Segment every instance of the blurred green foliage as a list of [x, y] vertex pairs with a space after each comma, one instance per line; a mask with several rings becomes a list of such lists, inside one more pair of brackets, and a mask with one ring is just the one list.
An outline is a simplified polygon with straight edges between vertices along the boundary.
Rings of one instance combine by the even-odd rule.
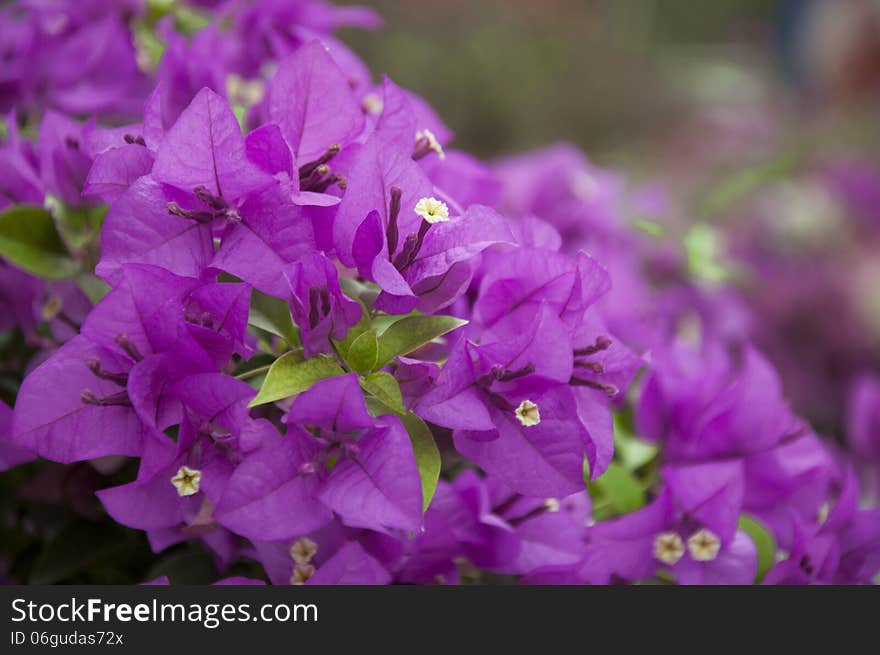
[[[537, 147], [556, 140], [572, 140], [589, 152], [616, 158], [627, 144], [658, 138], [681, 121], [693, 77], [690, 73], [707, 61], [725, 62], [743, 57], [767, 59], [772, 47], [772, 21], [775, 3], [769, 0], [717, 0], [703, 5], [683, 0], [513, 0], [436, 0], [405, 3], [386, 0], [367, 1], [383, 15], [387, 25], [377, 33], [349, 31], [343, 36], [377, 73], [385, 73], [399, 83], [427, 97], [457, 134], [456, 146], [487, 156]], [[702, 81], [718, 78], [717, 70]]]

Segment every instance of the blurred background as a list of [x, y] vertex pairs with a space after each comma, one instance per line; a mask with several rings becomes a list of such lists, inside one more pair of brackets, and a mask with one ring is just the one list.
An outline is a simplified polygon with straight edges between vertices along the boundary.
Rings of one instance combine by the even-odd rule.
[[387, 23], [380, 32], [349, 32], [342, 35], [373, 69], [424, 95], [457, 134], [453, 145], [491, 159], [568, 140], [583, 150], [592, 164], [615, 171], [633, 189], [649, 187], [654, 193], [653, 216], [678, 243], [710, 250], [714, 268], [703, 267], [707, 284], [731, 284], [741, 294], [753, 323], [748, 334], [781, 370], [789, 397], [820, 432], [844, 440], [847, 399], [853, 379], [863, 373], [880, 371], [880, 150], [880, 0], [716, 0], [700, 4], [685, 0], [428, 0], [408, 3], [372, 0]]
[[713, 105], [730, 109], [783, 103], [805, 120], [816, 119], [815, 113], [852, 105], [876, 95], [880, 72], [880, 4], [874, 0], [719, 0], [697, 4], [685, 0], [423, 0], [419, 2], [371, 1], [387, 22], [380, 32], [351, 31], [343, 36], [372, 67], [429, 98], [456, 132], [458, 147], [486, 155], [519, 151], [562, 139], [574, 141], [601, 163], [637, 160], [633, 147], [643, 154], [646, 146], [667, 144], [695, 114]]

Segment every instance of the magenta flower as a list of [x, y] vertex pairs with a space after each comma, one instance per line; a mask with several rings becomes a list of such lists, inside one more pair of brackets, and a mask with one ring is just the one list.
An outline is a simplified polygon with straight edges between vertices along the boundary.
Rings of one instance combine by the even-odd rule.
[[880, 462], [880, 378], [873, 376], [863, 375], [854, 383], [850, 396], [847, 432], [849, 442], [856, 454], [868, 461]]
[[163, 436], [153, 433], [145, 444], [137, 480], [129, 484], [100, 491], [98, 495], [108, 512], [119, 522], [138, 529], [151, 530], [186, 527], [190, 536], [198, 536], [216, 527], [213, 517], [213, 508], [219, 503], [234, 467], [249, 453], [277, 440], [279, 435], [270, 424], [250, 421], [246, 404], [254, 395], [254, 390], [245, 383], [220, 374], [206, 373], [184, 378], [170, 388], [168, 395], [186, 407], [175, 443]]
[[[309, 533], [330, 521], [334, 512], [348, 525], [379, 530], [416, 530], [421, 524], [421, 490], [418, 472], [408, 436], [397, 418], [390, 415], [377, 418], [369, 416], [355, 373], [319, 382], [296, 398], [287, 416], [288, 434], [274, 446], [251, 455], [236, 469], [217, 508], [217, 520], [229, 529], [256, 540], [286, 539]], [[302, 510], [292, 514], [280, 509], [293, 506]]]
[[[123, 269], [120, 284], [97, 305], [82, 326], [81, 333], [64, 345], [27, 377], [17, 399], [12, 441], [49, 459], [68, 462], [108, 455], [139, 455], [149, 434], [179, 423], [180, 402], [165, 393], [169, 383], [187, 374], [213, 371], [237, 349], [244, 350], [243, 333], [247, 313], [246, 296], [241, 295], [241, 285], [202, 286], [196, 279], [181, 278], [154, 267], [131, 266]], [[51, 388], [52, 402], [46, 403], [45, 390]]]
[[36, 111], [46, 107], [74, 114], [99, 114], [107, 116], [135, 116], [141, 109], [141, 100], [148, 91], [145, 78], [138, 68], [133, 40], [125, 22], [142, 7], [137, 0], [120, 2], [101, 0], [74, 2], [65, 0], [57, 3], [20, 3], [3, 8], [0, 19], [5, 56], [0, 74], [4, 82], [0, 91], [0, 111], [7, 111], [13, 104], [26, 111]]
[[770, 570], [764, 579], [764, 584], [871, 584], [880, 566], [880, 509], [859, 509], [858, 482], [853, 471], [847, 471], [836, 503], [824, 519], [820, 518], [818, 523], [806, 522], [797, 526], [789, 556]]
[[644, 508], [618, 518], [594, 524], [588, 531], [585, 550], [578, 564], [549, 566], [533, 571], [526, 580], [532, 583], [568, 584], [629, 582], [650, 579], [660, 570], [666, 570], [681, 584], [752, 584], [757, 572], [756, 548], [750, 538], [735, 528], [742, 497], [742, 485], [735, 466], [705, 465], [666, 471], [668, 484], [654, 501]]
[[361, 318], [362, 310], [360, 305], [343, 294], [340, 288], [337, 271], [331, 260], [317, 253], [311, 253], [303, 256], [290, 265], [285, 273], [292, 292], [291, 305], [291, 312], [296, 323], [299, 326], [305, 354], [310, 356], [330, 350], [329, 338], [340, 340], [345, 338], [349, 328], [356, 324]]

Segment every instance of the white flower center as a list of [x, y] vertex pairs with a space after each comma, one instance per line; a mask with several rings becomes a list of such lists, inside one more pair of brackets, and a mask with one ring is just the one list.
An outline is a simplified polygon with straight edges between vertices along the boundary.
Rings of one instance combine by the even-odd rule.
[[561, 506], [559, 500], [556, 498], [548, 498], [544, 500], [544, 506], [548, 512], [553, 513], [558, 512]]
[[292, 559], [299, 565], [309, 564], [311, 560], [318, 550], [318, 544], [312, 540], [306, 537], [302, 537], [295, 541], [291, 547], [289, 552]]
[[684, 543], [678, 533], [672, 532], [665, 532], [657, 535], [654, 540], [653, 549], [653, 554], [656, 559], [666, 564], [671, 566], [677, 563], [685, 553]]
[[423, 139], [427, 142], [428, 148], [436, 153], [441, 160], [445, 159], [445, 153], [442, 146], [436, 138], [436, 137], [432, 131], [428, 129], [424, 129], [416, 131], [415, 139], [417, 142]]
[[57, 317], [63, 308], [63, 301], [60, 296], [54, 295], [49, 297], [43, 306], [41, 314], [44, 321], [50, 321]]
[[523, 400], [515, 410], [516, 417], [523, 426], [530, 427], [538, 425], [541, 421], [540, 413], [538, 405], [529, 400]]
[[703, 528], [692, 534], [687, 541], [688, 549], [692, 558], [696, 561], [706, 562], [714, 560], [717, 556], [720, 550], [721, 544], [720, 539], [710, 530]]
[[309, 564], [297, 564], [290, 579], [290, 585], [303, 585], [311, 578], [315, 571], [315, 567]]
[[432, 197], [426, 197], [419, 200], [414, 209], [415, 213], [420, 216], [427, 222], [431, 224], [449, 221], [449, 211], [446, 204]]
[[251, 107], [259, 103], [263, 98], [265, 94], [265, 82], [259, 79], [251, 80], [246, 79], [236, 74], [232, 73], [227, 76], [226, 85], [227, 96], [232, 104], [241, 105], [245, 107]]
[[384, 105], [382, 98], [375, 93], [369, 93], [362, 99], [362, 108], [368, 113], [376, 115], [380, 114], [383, 111]]
[[172, 483], [181, 497], [193, 495], [198, 493], [202, 475], [201, 471], [190, 468], [184, 465], [180, 467], [176, 474], [171, 479]]

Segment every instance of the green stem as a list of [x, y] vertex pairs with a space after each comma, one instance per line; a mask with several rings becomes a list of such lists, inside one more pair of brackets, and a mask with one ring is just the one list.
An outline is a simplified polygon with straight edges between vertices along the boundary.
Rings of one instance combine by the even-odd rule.
[[266, 365], [255, 368], [235, 376], [235, 379], [246, 380], [268, 371], [272, 365]]

